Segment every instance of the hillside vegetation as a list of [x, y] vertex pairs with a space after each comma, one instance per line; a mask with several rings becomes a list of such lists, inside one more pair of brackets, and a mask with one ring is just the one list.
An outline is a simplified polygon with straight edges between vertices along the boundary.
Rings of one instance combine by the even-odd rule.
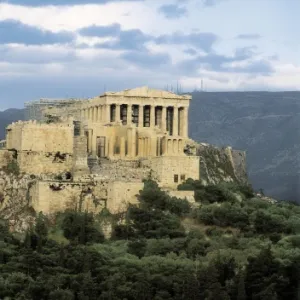
[[[107, 210], [96, 216], [76, 211], [67, 211], [49, 219], [41, 214], [37, 216], [36, 224], [20, 239], [9, 233], [7, 224], [1, 222], [0, 269], [0, 299], [140, 299], [175, 299], [224, 300], [228, 299], [243, 300], [261, 300], [298, 299], [300, 268], [300, 207], [288, 202], [271, 203], [255, 198], [251, 188], [234, 184], [221, 184], [214, 186], [203, 186], [197, 181], [189, 180], [178, 189], [195, 191], [197, 204], [191, 206], [189, 202], [170, 197], [158, 188], [154, 181], [146, 181], [144, 189], [140, 193], [140, 205], [130, 205], [125, 213], [113, 216]], [[109, 240], [104, 240], [105, 224], [112, 224], [112, 234]]]

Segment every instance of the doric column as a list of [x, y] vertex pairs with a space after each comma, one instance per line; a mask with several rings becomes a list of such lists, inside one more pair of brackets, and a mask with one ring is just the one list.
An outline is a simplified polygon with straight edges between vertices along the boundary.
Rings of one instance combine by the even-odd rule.
[[111, 109], [111, 105], [110, 104], [106, 104], [104, 107], [104, 108], [106, 112], [106, 116], [104, 121], [106, 122], [110, 122]]
[[138, 127], [144, 127], [144, 105], [139, 105], [139, 122]]
[[93, 109], [91, 106], [89, 109], [89, 120], [92, 121], [93, 117]]
[[178, 134], [178, 107], [174, 107], [173, 110], [173, 136], [178, 136], [179, 132]]
[[133, 143], [132, 128], [128, 128], [127, 131], [127, 155], [128, 157], [132, 157], [132, 151]]
[[162, 147], [162, 156], [168, 155], [167, 154], [167, 139], [168, 138], [164, 137], [161, 139]]
[[157, 156], [161, 156], [161, 139], [159, 136], [157, 139]]
[[121, 137], [120, 140], [120, 157], [123, 158], [125, 157], [125, 137]]
[[98, 113], [97, 114], [97, 121], [100, 122], [101, 122], [101, 108], [100, 104], [97, 108]]
[[140, 138], [138, 140], [138, 155], [139, 157], [143, 157], [143, 140], [144, 139]]
[[144, 138], [144, 156], [146, 157], [150, 156], [148, 155], [149, 149], [149, 140], [146, 136], [146, 138]]
[[115, 140], [114, 136], [111, 136], [109, 140], [109, 156], [110, 158], [114, 156], [114, 152]]
[[98, 110], [96, 106], [93, 108], [93, 121], [96, 122], [97, 122], [97, 116]]
[[137, 136], [136, 131], [137, 131], [136, 127], [134, 127], [131, 129], [132, 145], [131, 152], [130, 152], [132, 157], [135, 158], [137, 155]]
[[167, 111], [165, 110], [167, 110], [166, 106], [163, 106], [162, 109], [162, 121], [161, 119], [162, 129], [164, 131], [166, 131], [166, 119], [167, 113], [166, 115]]
[[130, 104], [128, 104], [127, 109], [127, 125], [131, 125], [132, 123], [132, 105]]
[[88, 132], [88, 152], [91, 153], [92, 151], [92, 129], [89, 129]]
[[188, 107], [185, 107], [183, 111], [183, 135], [184, 137], [188, 137]]
[[116, 104], [115, 120], [117, 122], [119, 122], [121, 120], [120, 117], [120, 104]]
[[157, 156], [157, 137], [151, 137], [150, 141], [151, 143], [151, 153], [150, 155], [154, 157]]
[[151, 105], [150, 110], [150, 127], [154, 128], [155, 126], [155, 106], [153, 105]]

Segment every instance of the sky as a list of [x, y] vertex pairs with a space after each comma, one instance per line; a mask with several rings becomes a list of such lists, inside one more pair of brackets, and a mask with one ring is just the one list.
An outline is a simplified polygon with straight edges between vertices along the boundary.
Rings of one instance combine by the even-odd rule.
[[285, 90], [299, 90], [300, 74], [299, 38], [300, 34], [300, 1], [296, 0], [85, 0], [0, 0], [0, 110], [12, 107], [23, 107], [25, 101], [35, 100], [40, 98], [91, 97], [101, 94], [105, 91], [114, 91], [141, 86], [162, 89], [176, 87], [178, 82], [184, 93], [201, 87], [201, 80], [206, 91]]

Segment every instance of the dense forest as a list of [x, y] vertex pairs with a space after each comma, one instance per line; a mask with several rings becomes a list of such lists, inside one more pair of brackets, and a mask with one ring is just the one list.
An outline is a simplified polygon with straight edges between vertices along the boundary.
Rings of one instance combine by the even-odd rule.
[[[50, 299], [61, 300], [76, 299], [80, 300], [95, 299], [155, 299], [244, 300], [259, 300], [300, 299], [300, 207], [292, 203], [282, 202], [270, 203], [264, 200], [257, 198], [250, 187], [226, 183], [215, 186], [204, 186], [198, 181], [187, 180], [179, 189], [195, 191], [196, 204], [191, 204], [187, 201], [172, 198], [160, 189], [154, 181], [147, 181], [139, 196], [140, 200], [139, 205], [130, 205], [126, 212], [113, 216], [106, 210], [95, 216], [84, 212], [72, 211], [63, 212], [52, 218], [39, 214], [34, 225], [23, 235], [15, 235], [9, 232], [7, 223], [3, 219], [0, 224], [0, 299]], [[111, 238], [104, 238], [105, 224], [112, 224]]]

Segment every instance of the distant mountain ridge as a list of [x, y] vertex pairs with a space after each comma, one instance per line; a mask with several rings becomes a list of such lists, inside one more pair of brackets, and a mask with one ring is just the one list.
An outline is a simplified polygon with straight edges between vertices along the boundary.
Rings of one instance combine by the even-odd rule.
[[[219, 146], [231, 146], [236, 149], [246, 150], [248, 171], [250, 179], [255, 189], [263, 189], [266, 194], [279, 199], [296, 201], [300, 202], [300, 96], [300, 92], [193, 92], [189, 116], [189, 134], [195, 141], [207, 143]], [[24, 109], [10, 109], [0, 113], [0, 139], [5, 138], [5, 127], [11, 122], [24, 119]]]
[[286, 200], [300, 201], [300, 179], [299, 175], [300, 159], [299, 151], [300, 145], [300, 92], [195, 92], [192, 99], [189, 119], [190, 123], [190, 136], [197, 141], [205, 142], [221, 146], [229, 145], [237, 149], [246, 150], [248, 171], [250, 179], [256, 189], [262, 188], [268, 195]]

